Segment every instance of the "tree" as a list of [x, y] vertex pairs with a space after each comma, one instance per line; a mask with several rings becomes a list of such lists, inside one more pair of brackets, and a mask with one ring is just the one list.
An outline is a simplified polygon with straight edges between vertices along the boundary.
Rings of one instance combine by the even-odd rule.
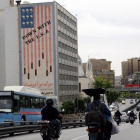
[[112, 84], [105, 79], [100, 76], [98, 76], [97, 78], [96, 76], [94, 83], [93, 84], [94, 88], [103, 88], [107, 89], [108, 88], [112, 88]]
[[96, 76], [94, 83], [93, 84], [94, 88], [103, 88], [107, 90], [106, 93], [106, 95], [109, 105], [113, 102], [117, 100], [120, 95], [118, 92], [112, 91], [109, 89], [113, 87], [111, 83], [105, 79], [99, 76], [97, 78]]
[[86, 97], [88, 98], [84, 98], [86, 105], [87, 106], [91, 101], [91, 97]]
[[[77, 97], [75, 100], [75, 107], [78, 112], [80, 111], [84, 111], [86, 107], [86, 103], [84, 99], [78, 99], [78, 104], [77, 101]], [[78, 105], [78, 106], [77, 107], [77, 105]]]
[[62, 107], [65, 111], [65, 114], [73, 114], [74, 112], [74, 103], [71, 101], [65, 101], [67, 102], [63, 102]]

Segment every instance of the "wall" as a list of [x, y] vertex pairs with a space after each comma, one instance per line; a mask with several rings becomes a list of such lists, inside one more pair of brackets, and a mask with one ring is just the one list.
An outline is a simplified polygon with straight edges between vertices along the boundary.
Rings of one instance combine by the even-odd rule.
[[[55, 79], [54, 80], [56, 73], [56, 65], [53, 63], [56, 61], [54, 55], [54, 31], [53, 8], [52, 3], [42, 3], [38, 4], [20, 5], [19, 8], [19, 15], [20, 35], [21, 33], [20, 40], [21, 58], [20, 57], [21, 69], [20, 74], [22, 75], [21, 84], [25, 86], [27, 86], [38, 89], [46, 95], [57, 95], [57, 92], [54, 92], [54, 88], [56, 83], [54, 83]], [[34, 18], [27, 18], [27, 16], [31, 16]]]
[[0, 90], [4, 90], [3, 89], [6, 83], [5, 70], [6, 72], [5, 65], [5, 29], [4, 14], [4, 10], [0, 10]]
[[11, 7], [9, 8], [5, 8], [5, 60], [6, 66], [5, 64], [6, 70], [6, 86], [18, 85], [20, 84], [19, 81], [19, 47], [18, 30], [18, 11], [17, 7]]

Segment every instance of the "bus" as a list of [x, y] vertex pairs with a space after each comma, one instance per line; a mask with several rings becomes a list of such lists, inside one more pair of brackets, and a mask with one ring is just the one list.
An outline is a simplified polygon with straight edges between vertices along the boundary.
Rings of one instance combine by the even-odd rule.
[[4, 89], [4, 91], [0, 91], [0, 122], [4, 122], [27, 121], [37, 121], [41, 120], [41, 109], [45, 104], [46, 100], [46, 96], [43, 96], [39, 90], [27, 87], [21, 86], [6, 86]]

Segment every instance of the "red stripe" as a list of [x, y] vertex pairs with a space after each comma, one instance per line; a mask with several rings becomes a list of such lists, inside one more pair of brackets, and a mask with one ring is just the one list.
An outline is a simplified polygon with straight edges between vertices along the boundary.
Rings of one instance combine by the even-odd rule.
[[[29, 72], [29, 43], [27, 46], [27, 64], [28, 74]], [[29, 31], [27, 27], [27, 29], [27, 34]]]
[[[46, 33], [46, 40], [45, 38], [46, 42], [46, 70], [48, 70], [48, 50], [47, 41], [47, 37], [48, 35]], [[47, 23], [47, 6], [45, 6], [45, 17]]]
[[[25, 56], [26, 58], [25, 54], [26, 56], [25, 51], [25, 46], [24, 39], [22, 45], [23, 43], [23, 58], [24, 68], [26, 68], [26, 63]], [[23, 36], [25, 36], [25, 29], [23, 29]]]
[[[43, 6], [41, 6], [41, 21], [43, 25]], [[44, 52], [44, 37], [42, 37], [42, 52]], [[44, 27], [43, 29], [43, 34], [44, 32]]]
[[25, 111], [20, 111], [20, 114], [41, 114], [41, 112], [37, 112]]
[[[51, 36], [52, 38], [51, 34], [52, 36], [51, 26], [52, 22], [49, 26], [49, 33], [50, 35], [49, 40], [50, 50], [49, 48], [50, 54], [50, 65], [52, 65], [52, 39]], [[51, 6], [49, 6], [49, 19], [51, 23]]]
[[[40, 37], [38, 40], [38, 55], [40, 61]], [[37, 8], [37, 16], [38, 20], [37, 21], [38, 23], [37, 24], [39, 25], [39, 5]], [[40, 36], [40, 31], [38, 29], [38, 33]]]
[[[37, 55], [36, 48], [37, 50], [36, 45], [36, 39], [35, 37], [34, 48], [35, 60], [35, 69], [37, 69]], [[36, 15], [35, 10], [36, 12], [35, 6], [34, 9], [34, 27], [36, 30]]]

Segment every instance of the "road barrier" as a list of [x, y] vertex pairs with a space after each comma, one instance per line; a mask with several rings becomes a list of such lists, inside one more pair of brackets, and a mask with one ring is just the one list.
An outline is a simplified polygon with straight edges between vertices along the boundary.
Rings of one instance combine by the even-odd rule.
[[135, 104], [131, 106], [126, 109], [125, 109], [121, 112], [127, 112], [133, 110], [135, 107], [136, 109], [136, 106], [140, 103], [140, 99], [139, 101], [135, 103]]
[[[26, 132], [30, 132], [30, 133], [36, 130], [39, 130], [39, 126], [38, 126], [37, 122], [27, 122], [21, 121], [23, 122], [10, 122], [0, 123], [0, 135], [4, 135], [9, 134], [11, 136], [15, 134], [15, 133]], [[80, 121], [72, 122], [66, 122], [62, 124], [62, 128], [74, 127], [79, 126], [85, 126], [85, 121], [83, 120], [78, 120]], [[23, 125], [20, 125], [21, 124]]]

